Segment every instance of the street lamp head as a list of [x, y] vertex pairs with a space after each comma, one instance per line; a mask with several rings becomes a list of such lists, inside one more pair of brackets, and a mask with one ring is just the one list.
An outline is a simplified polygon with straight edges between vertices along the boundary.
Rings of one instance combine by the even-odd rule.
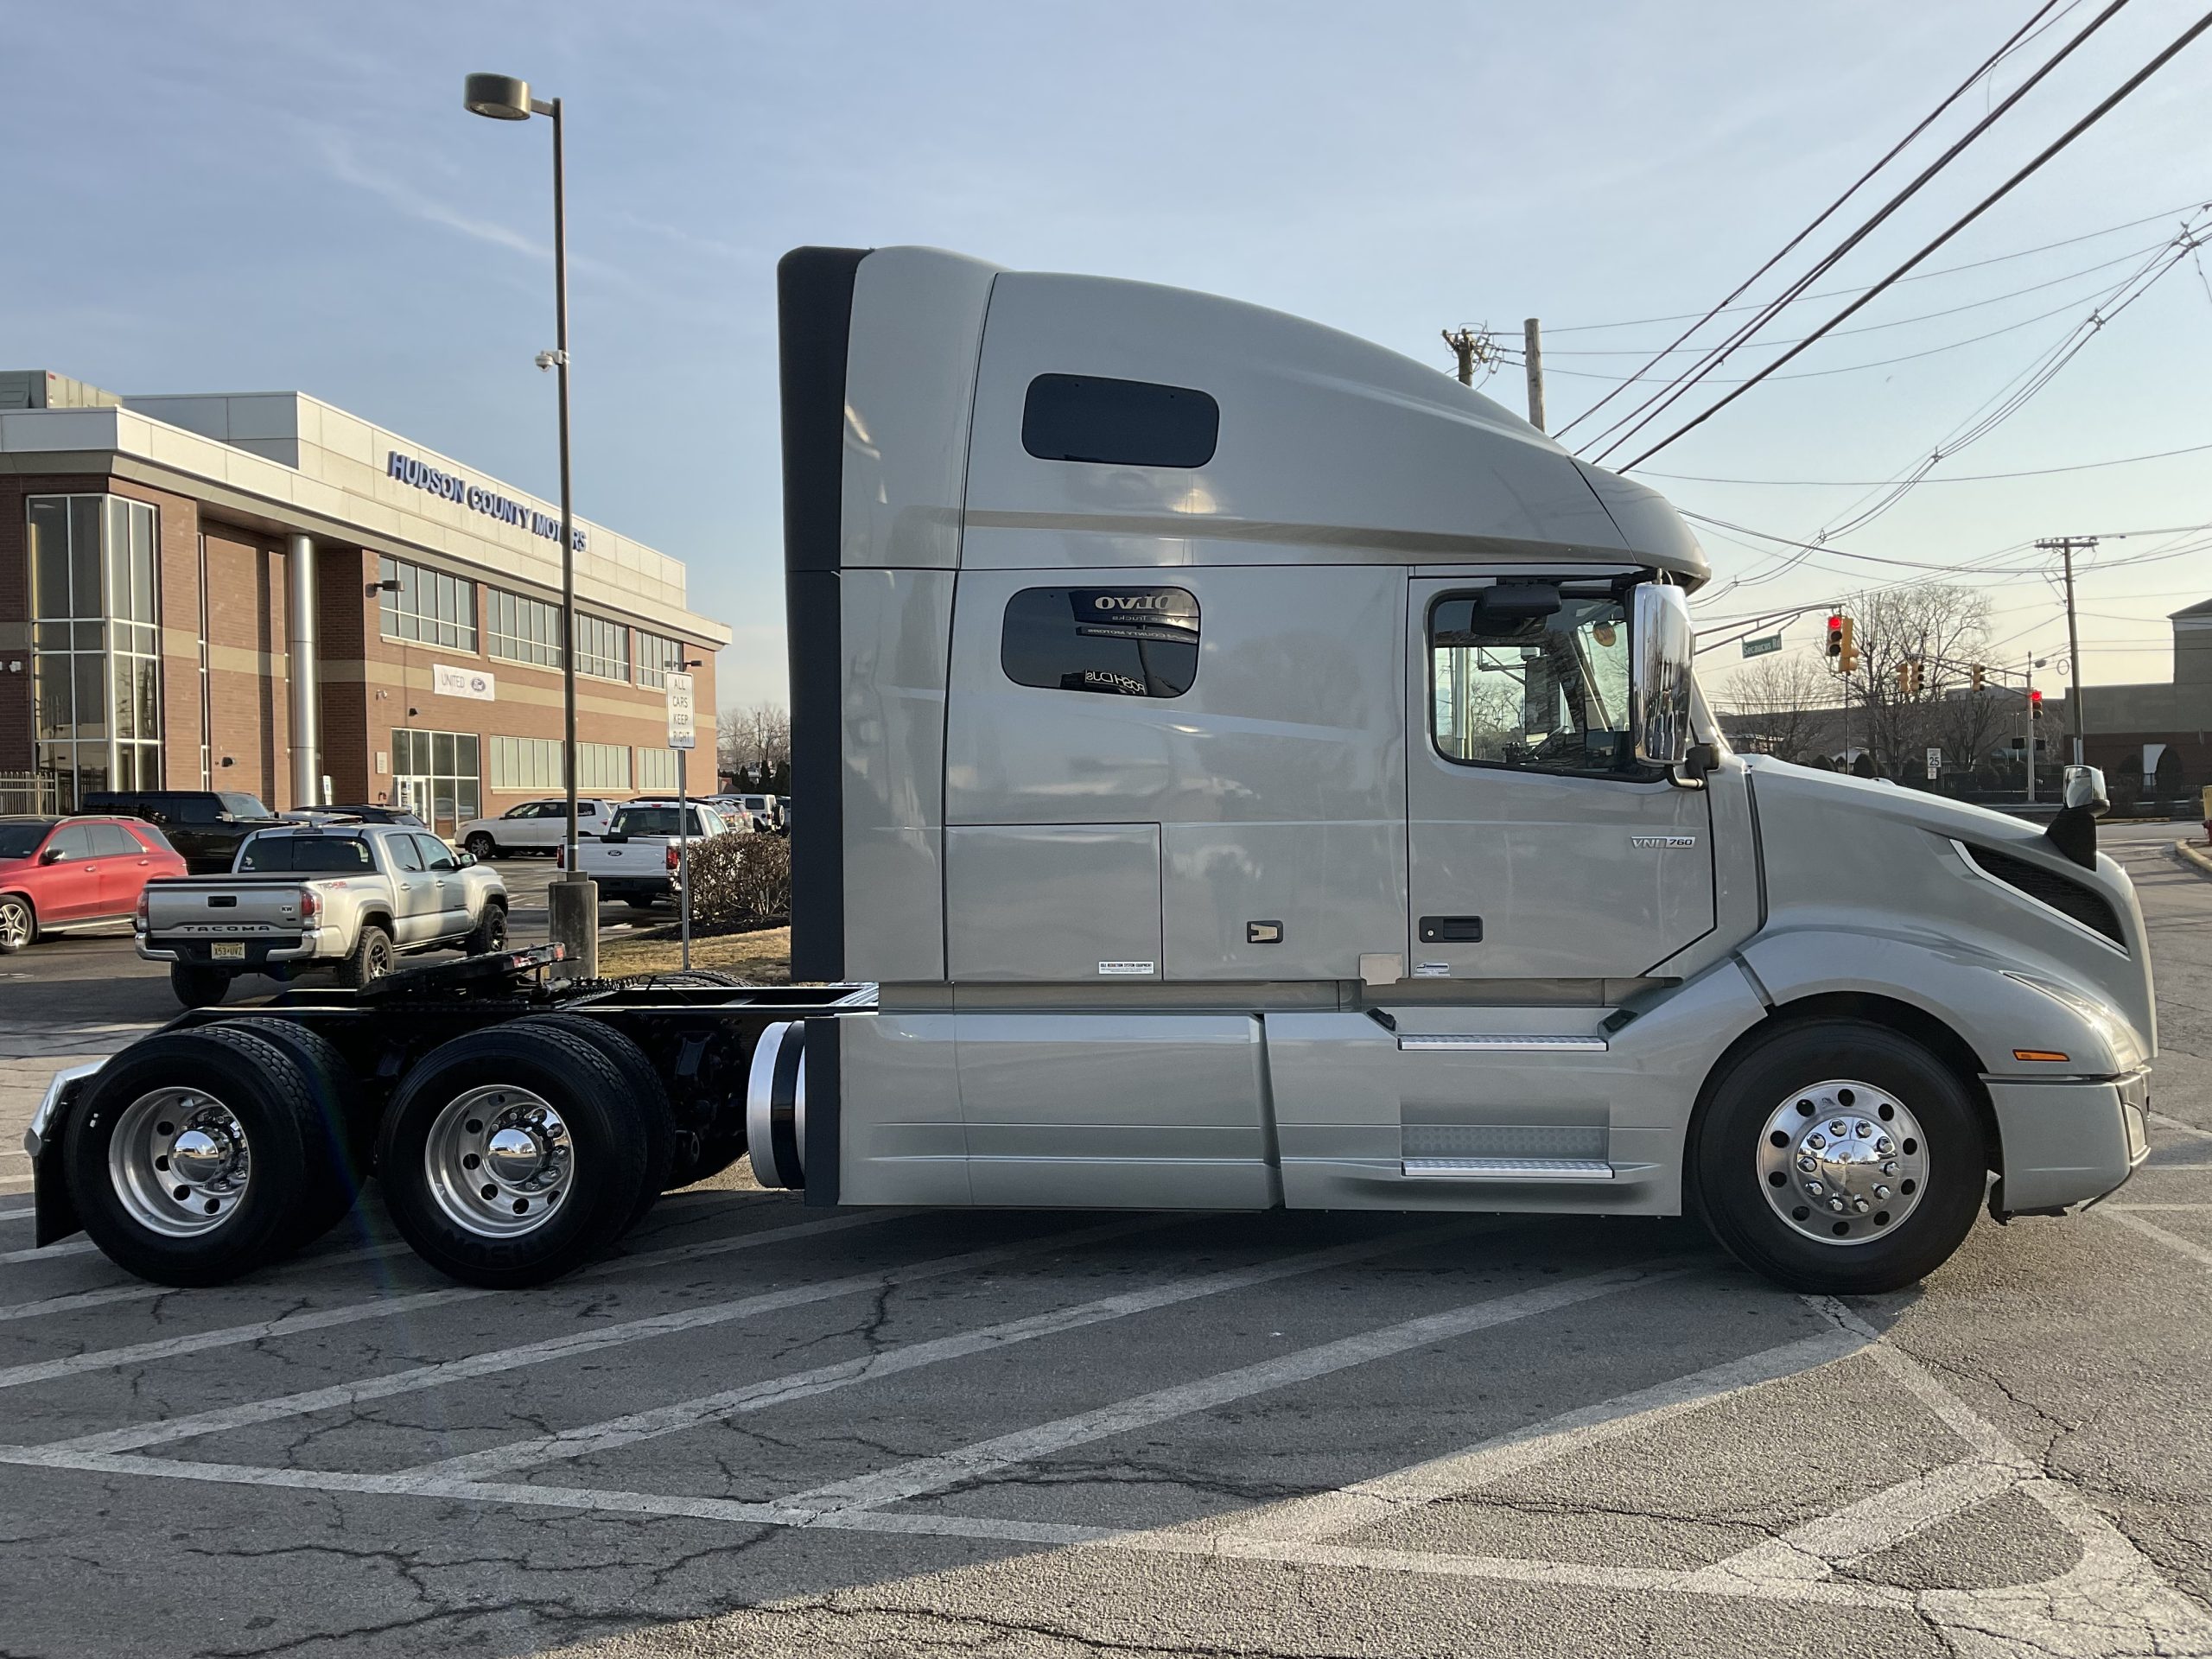
[[469, 111], [491, 118], [514, 121], [527, 120], [532, 112], [532, 103], [526, 80], [491, 73], [469, 73], [465, 79], [464, 105]]

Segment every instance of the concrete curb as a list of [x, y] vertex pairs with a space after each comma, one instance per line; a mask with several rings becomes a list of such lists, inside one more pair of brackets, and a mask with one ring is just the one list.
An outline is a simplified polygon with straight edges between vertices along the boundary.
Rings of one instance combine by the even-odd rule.
[[2201, 874], [2212, 877], [2212, 854], [2194, 846], [2185, 840], [2177, 840], [2172, 846], [2171, 851], [2178, 861], [2193, 867]]

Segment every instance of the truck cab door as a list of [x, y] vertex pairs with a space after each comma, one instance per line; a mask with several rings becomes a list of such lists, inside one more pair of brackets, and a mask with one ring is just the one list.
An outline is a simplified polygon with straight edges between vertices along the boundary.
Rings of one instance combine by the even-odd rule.
[[381, 837], [393, 894], [395, 940], [401, 945], [410, 945], [436, 933], [439, 902], [437, 880], [427, 868], [418, 837], [412, 834], [398, 834]]
[[1637, 977], [1714, 926], [1714, 874], [1708, 796], [1635, 760], [1628, 714], [1630, 592], [1624, 587], [1565, 572], [1550, 579], [1415, 579], [1410, 585], [1408, 706], [1408, 971], [1418, 979], [1596, 982]]

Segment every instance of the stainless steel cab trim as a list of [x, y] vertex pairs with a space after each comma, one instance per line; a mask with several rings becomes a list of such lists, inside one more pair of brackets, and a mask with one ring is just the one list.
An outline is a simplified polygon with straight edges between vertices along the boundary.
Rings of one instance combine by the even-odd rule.
[[1548, 1183], [1611, 1181], [1617, 1173], [1610, 1163], [1590, 1160], [1461, 1157], [1406, 1158], [1402, 1165], [1404, 1175], [1409, 1178]]
[[1401, 1051], [1477, 1051], [1497, 1052], [1606, 1052], [1610, 1040], [1599, 1035], [1507, 1033], [1472, 1035], [1401, 1033], [1397, 1040]]

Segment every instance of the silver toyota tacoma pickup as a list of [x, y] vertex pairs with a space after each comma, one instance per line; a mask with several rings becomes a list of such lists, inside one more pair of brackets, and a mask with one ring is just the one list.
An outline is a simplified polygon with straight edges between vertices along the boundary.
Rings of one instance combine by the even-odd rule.
[[358, 988], [388, 973], [401, 953], [461, 946], [474, 955], [497, 950], [505, 943], [507, 893], [499, 874], [428, 832], [386, 824], [298, 825], [257, 832], [241, 844], [232, 874], [149, 881], [139, 902], [134, 931], [140, 957], [169, 963], [173, 988], [187, 1007], [219, 1003], [238, 973], [257, 972], [285, 979], [307, 968], [337, 967], [344, 983]]

